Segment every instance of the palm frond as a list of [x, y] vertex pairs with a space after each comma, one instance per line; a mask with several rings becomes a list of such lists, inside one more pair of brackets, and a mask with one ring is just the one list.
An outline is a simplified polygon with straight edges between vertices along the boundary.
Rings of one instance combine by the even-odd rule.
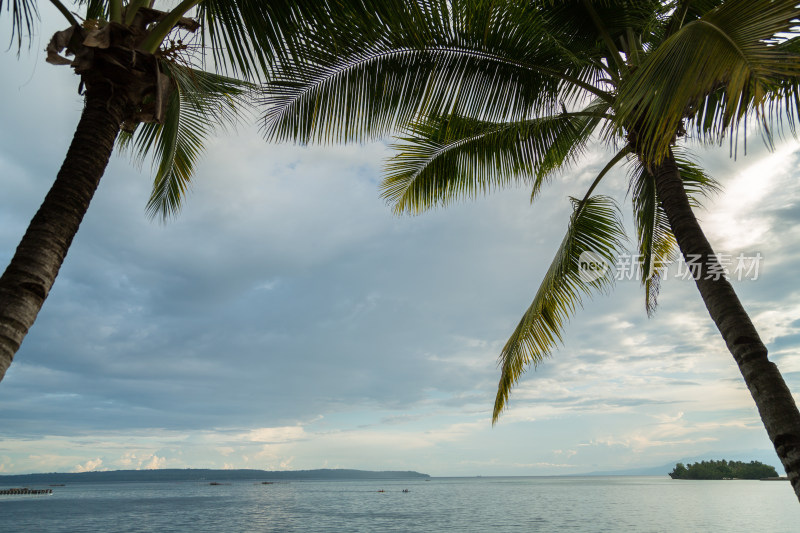
[[[649, 317], [655, 313], [661, 282], [667, 268], [677, 258], [677, 245], [667, 216], [662, 207], [656, 191], [655, 178], [638, 158], [633, 158], [630, 176], [629, 194], [631, 194], [638, 251], [637, 260], [642, 283], [645, 289], [645, 307]], [[686, 153], [677, 151], [675, 157], [690, 203], [696, 207], [701, 205], [701, 198], [710, 196], [719, 190], [719, 184], [704, 172]]]
[[85, 6], [84, 11], [84, 18], [87, 20], [107, 20], [109, 8], [109, 0], [79, 0], [77, 3], [82, 6]]
[[146, 155], [152, 155], [154, 165], [157, 169], [151, 196], [147, 206], [147, 213], [152, 217], [160, 217], [164, 220], [178, 213], [191, 182], [196, 162], [203, 151], [205, 142], [210, 134], [217, 128], [233, 125], [242, 114], [250, 109], [251, 85], [242, 81], [172, 63], [162, 62], [163, 68], [175, 83], [175, 89], [171, 95], [163, 124], [149, 123], [140, 125], [134, 136], [122, 136], [119, 141], [121, 147], [129, 150], [140, 162]]
[[436, 9], [413, 11], [398, 15], [399, 21], [412, 20], [414, 25], [380, 21], [383, 31], [360, 30], [342, 19], [338, 33], [332, 38], [328, 32], [310, 37], [309, 48], [296, 62], [280, 65], [265, 88], [265, 136], [271, 139], [302, 142], [361, 141], [381, 137], [421, 116], [453, 114], [483, 120], [523, 120], [557, 110], [562, 99], [589, 92], [608, 100], [611, 96], [586, 81], [596, 76], [595, 66], [580, 61], [547, 31], [547, 20], [535, 4], [478, 2], [479, 1], [407, 3], [411, 6], [437, 5]]
[[566, 113], [519, 122], [487, 122], [458, 116], [429, 118], [425, 121], [412, 124], [408, 129], [411, 136], [401, 138], [399, 143], [392, 146], [398, 153], [386, 163], [386, 174], [381, 185], [382, 196], [393, 208], [396, 213], [406, 212], [417, 214], [436, 205], [446, 205], [454, 201], [486, 194], [492, 190], [506, 187], [514, 183], [528, 184], [538, 191], [548, 175], [578, 155], [597, 124], [604, 116], [599, 109], [596, 113]]
[[202, 39], [211, 49], [214, 63], [222, 69], [229, 69], [234, 73], [250, 79], [259, 79], [270, 69], [274, 62], [298, 52], [306, 31], [311, 31], [318, 23], [325, 25], [335, 4], [346, 6], [360, 5], [369, 0], [343, 0], [336, 2], [325, 0], [203, 0], [197, 7], [197, 17], [202, 23]]
[[[250, 79], [262, 79], [276, 64], [293, 61], [313, 48], [313, 38], [328, 38], [339, 30], [336, 21], [347, 21], [355, 27], [378, 29], [385, 21], [394, 19], [397, 15], [408, 11], [401, 0], [205, 0], [197, 5], [197, 17], [202, 23], [202, 40], [210, 46], [215, 64]], [[437, 3], [426, 1], [424, 5]]]
[[[793, 136], [797, 134], [797, 122], [800, 115], [800, 76], [786, 77], [768, 86], [769, 92], [768, 101], [765, 106], [766, 110], [761, 116], [761, 132], [768, 147], [773, 149], [773, 138], [775, 134], [782, 138], [787, 128]], [[795, 35], [775, 45], [779, 50], [800, 58], [800, 35]]]
[[668, 21], [665, 25], [668, 36], [678, 31], [682, 26], [700, 18], [707, 13], [722, 4], [726, 0], [679, 0], [672, 4], [673, 9]]
[[1, 14], [5, 3], [6, 11], [10, 11], [11, 21], [11, 27], [10, 46], [16, 40], [18, 52], [22, 47], [23, 38], [27, 36], [30, 43], [30, 37], [34, 30], [34, 27], [39, 18], [36, 0], [0, 0], [0, 14]]
[[657, 198], [654, 176], [636, 158], [631, 175], [629, 190], [632, 198], [635, 230], [637, 238], [638, 252], [637, 261], [640, 271], [640, 279], [645, 289], [645, 306], [648, 316], [652, 316], [657, 306], [657, 299], [664, 270], [676, 257], [676, 242], [666, 215]]
[[[567, 170], [584, 152], [585, 147], [600, 123], [608, 122], [609, 103], [597, 98], [580, 111], [573, 114], [575, 129], [567, 130], [557, 136], [555, 140], [541, 158], [540, 163], [535, 169], [530, 201], [534, 203], [543, 187], [555, 172]], [[574, 131], [578, 135], [573, 135]]]
[[[638, 151], [649, 160], [656, 161], [665, 155], [679, 132], [682, 121], [689, 116], [706, 121], [699, 129], [713, 139], [720, 139], [752, 112], [763, 115], [765, 104], [771, 96], [769, 89], [783, 78], [800, 76], [800, 57], [775, 45], [783, 38], [779, 34], [792, 34], [799, 11], [794, 0], [729, 0], [685, 25], [655, 49], [622, 87], [617, 101], [618, 124], [634, 135]], [[708, 98], [716, 92], [718, 97]]]
[[[622, 248], [622, 243], [625, 237], [618, 209], [613, 200], [604, 196], [593, 196], [582, 200], [572, 199], [574, 211], [565, 237], [543, 280], [531, 305], [522, 318], [500, 354], [501, 375], [493, 413], [494, 424], [506, 405], [511, 390], [527, 367], [531, 364], [536, 365], [551, 354], [557, 343], [562, 341], [562, 333], [565, 323], [578, 307], [582, 306], [583, 298], [596, 292], [606, 290], [613, 284], [614, 275], [610, 267]], [[592, 263], [600, 269], [587, 268], [588, 261]]]

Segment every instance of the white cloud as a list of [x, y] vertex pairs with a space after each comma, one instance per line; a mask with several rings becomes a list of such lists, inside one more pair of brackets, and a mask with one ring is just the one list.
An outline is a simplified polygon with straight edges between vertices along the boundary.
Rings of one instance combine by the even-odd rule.
[[731, 178], [716, 176], [723, 183], [723, 192], [712, 200], [704, 202], [708, 209], [699, 213], [704, 229], [720, 252], [749, 251], [759, 251], [781, 239], [772, 230], [769, 219], [764, 216], [765, 211], [781, 206], [792, 205], [799, 197], [795, 185], [798, 150], [795, 142], [785, 142], [773, 153], [768, 153], [758, 158], [742, 157], [734, 168], [735, 175]]
[[88, 461], [81, 465], [76, 465], [72, 471], [80, 473], [81, 472], [98, 471], [107, 470], [107, 468], [100, 468], [104, 462], [101, 458], [96, 458]]
[[568, 459], [572, 457], [578, 453], [576, 450], [562, 450], [558, 449], [560, 450], [556, 450], [552, 453], [559, 456], [564, 456]]
[[160, 469], [165, 467], [168, 461], [164, 458], [153, 455], [142, 468], [147, 469]]
[[306, 437], [304, 428], [300, 426], [287, 426], [283, 427], [260, 428], [251, 430], [246, 433], [241, 435], [239, 438], [253, 442], [261, 443], [278, 444], [300, 440]]
[[127, 451], [115, 463], [125, 469], [145, 470], [166, 468], [167, 463], [167, 459], [159, 456], [154, 453], [142, 451]]

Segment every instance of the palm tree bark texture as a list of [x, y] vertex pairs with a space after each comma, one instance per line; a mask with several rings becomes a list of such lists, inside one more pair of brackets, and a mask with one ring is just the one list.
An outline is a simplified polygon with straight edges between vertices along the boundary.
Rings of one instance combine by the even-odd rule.
[[87, 210], [108, 162], [121, 126], [130, 106], [124, 92], [114, 91], [110, 83], [87, 83], [83, 112], [64, 161], [51, 188], [23, 237], [9, 265], [0, 279], [0, 376], [1, 380], [49, 293], [64, 260], [71, 243]]
[[702, 257], [698, 263], [699, 271], [693, 273], [697, 287], [712, 319], [716, 325], [736, 363], [755, 402], [768, 434], [783, 465], [795, 492], [800, 497], [800, 415], [791, 393], [776, 366], [767, 357], [768, 352], [730, 283], [724, 276], [715, 276], [713, 272], [721, 272], [714, 251], [705, 236], [691, 208], [674, 158], [670, 155], [653, 169], [657, 191], [682, 254], [687, 261], [692, 257]]

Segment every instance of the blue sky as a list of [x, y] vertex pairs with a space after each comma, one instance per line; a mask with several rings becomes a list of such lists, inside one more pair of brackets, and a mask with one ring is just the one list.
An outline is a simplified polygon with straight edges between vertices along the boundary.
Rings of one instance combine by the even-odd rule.
[[[221, 134], [211, 143], [181, 216], [165, 225], [146, 219], [150, 172], [147, 162], [140, 170], [124, 155], [115, 154], [48, 301], [0, 387], [0, 473], [131, 468], [412, 469], [435, 475], [550, 475], [651, 466], [706, 454], [775, 457], [751, 399], [691, 282], [668, 276], [655, 318], [647, 319], [639, 283], [622, 279], [611, 294], [591, 299], [567, 326], [565, 343], [553, 357], [523, 377], [498, 425], [490, 426], [499, 351], [531, 299], [565, 231], [570, 195], [581, 195], [608, 157], [600, 148], [588, 153], [581, 164], [558, 178], [532, 207], [527, 190], [512, 189], [416, 217], [395, 217], [378, 197], [382, 161], [389, 153], [385, 145], [305, 147], [266, 144], [255, 127], [242, 126], [237, 133]], [[697, 213], [717, 251], [733, 256], [762, 254], [758, 278], [733, 282], [797, 399], [800, 388], [800, 301], [796, 287], [800, 225], [797, 141], [786, 141], [771, 155], [754, 136], [747, 156], [730, 160], [727, 146], [697, 154], [725, 189]], [[41, 51], [52, 28], [46, 27], [29, 52], [0, 54], [0, 191], [0, 261], [5, 265], [60, 165], [81, 108], [76, 78], [68, 68], [46, 65]], [[618, 198], [630, 227], [626, 174], [621, 168], [598, 191]]]

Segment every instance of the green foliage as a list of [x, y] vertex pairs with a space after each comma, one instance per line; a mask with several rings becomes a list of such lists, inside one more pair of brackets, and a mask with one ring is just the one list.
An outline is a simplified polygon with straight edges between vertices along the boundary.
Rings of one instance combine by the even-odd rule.
[[540, 363], [562, 339], [563, 327], [570, 314], [582, 305], [582, 298], [598, 291], [607, 290], [614, 283], [613, 270], [609, 268], [595, 276], [586, 277], [582, 262], [586, 260], [586, 254], [591, 252], [593, 258], [610, 265], [621, 250], [624, 232], [617, 207], [613, 199], [602, 196], [587, 197], [582, 200], [572, 199], [573, 212], [567, 232], [532, 302], [500, 354], [501, 380], [495, 402], [494, 412], [498, 414], [504, 409], [510, 390], [527, 365]]
[[685, 466], [681, 463], [677, 464], [675, 468], [669, 475], [673, 479], [717, 480], [728, 479], [759, 479], [779, 476], [774, 467], [755, 461], [747, 463], [736, 461], [727, 461], [723, 459], [718, 461], [703, 461]]
[[314, 24], [316, 20], [327, 19], [331, 3], [325, 0], [201, 0], [196, 2], [197, 6], [196, 18], [202, 23], [202, 42], [209, 52], [215, 64], [224, 71], [229, 70], [248, 79], [261, 78], [277, 59], [286, 59], [302, 37], [302, 30]]
[[649, 53], [642, 65], [625, 80], [616, 103], [621, 125], [636, 125], [643, 152], [648, 159], [657, 160], [666, 155], [682, 122], [688, 118], [695, 123], [697, 132], [708, 141], [718, 141], [754, 113], [763, 121], [770, 115], [766, 106], [776, 95], [776, 90], [787, 78], [796, 80], [800, 73], [800, 63], [795, 55], [776, 45], [783, 39], [778, 34], [790, 34], [798, 15], [797, 2], [793, 0], [768, 1], [746, 0], [729, 0], [683, 26]]
[[331, 25], [307, 35], [307, 47], [296, 61], [279, 65], [265, 87], [265, 134], [270, 139], [327, 142], [359, 141], [379, 138], [423, 116], [457, 115], [488, 121], [528, 119], [531, 109], [559, 109], [562, 98], [573, 102], [574, 86], [608, 99], [609, 95], [591, 83], [602, 75], [595, 64], [579, 61], [572, 51], [564, 48], [560, 35], [551, 32], [551, 15], [530, 3], [514, 2], [454, 1], [406, 2], [391, 0], [382, 3], [390, 15], [385, 18], [360, 16], [349, 12], [332, 13]]
[[251, 107], [252, 85], [236, 79], [194, 69], [175, 63], [165, 62], [161, 65], [176, 85], [168, 103], [168, 111], [163, 124], [155, 123], [141, 124], [133, 134], [121, 133], [119, 140], [120, 147], [131, 151], [135, 159], [141, 161], [147, 154], [154, 153], [153, 159], [156, 170], [152, 194], [147, 206], [150, 217], [159, 217], [163, 220], [178, 213], [190, 184], [197, 160], [202, 152], [205, 141], [214, 130], [234, 125], [239, 117]]
[[684, 479], [687, 474], [687, 469], [683, 463], [677, 463], [675, 468], [674, 468], [672, 473], [669, 474], [671, 478], [676, 479]]
[[409, 135], [393, 146], [399, 153], [386, 165], [386, 176], [381, 185], [383, 196], [397, 212], [420, 213], [437, 204], [446, 205], [458, 199], [474, 197], [517, 181], [531, 186], [535, 194], [554, 171], [562, 169], [579, 156], [603, 115], [602, 110], [591, 107], [583, 112], [569, 113], [565, 112], [523, 121], [487, 122], [453, 115], [411, 124], [408, 128]]
[[[633, 159], [632, 164], [629, 193], [632, 199], [635, 231], [637, 235], [638, 249], [643, 275], [641, 281], [645, 288], [645, 307], [649, 317], [655, 313], [661, 278], [665, 268], [677, 255], [677, 246], [665, 212], [659, 201], [655, 185], [655, 179], [649, 171], [638, 159]], [[718, 191], [719, 186], [715, 180], [707, 175], [704, 170], [691, 160], [687, 153], [676, 151], [675, 157], [690, 203], [694, 206], [701, 206], [700, 197], [706, 197]]]

